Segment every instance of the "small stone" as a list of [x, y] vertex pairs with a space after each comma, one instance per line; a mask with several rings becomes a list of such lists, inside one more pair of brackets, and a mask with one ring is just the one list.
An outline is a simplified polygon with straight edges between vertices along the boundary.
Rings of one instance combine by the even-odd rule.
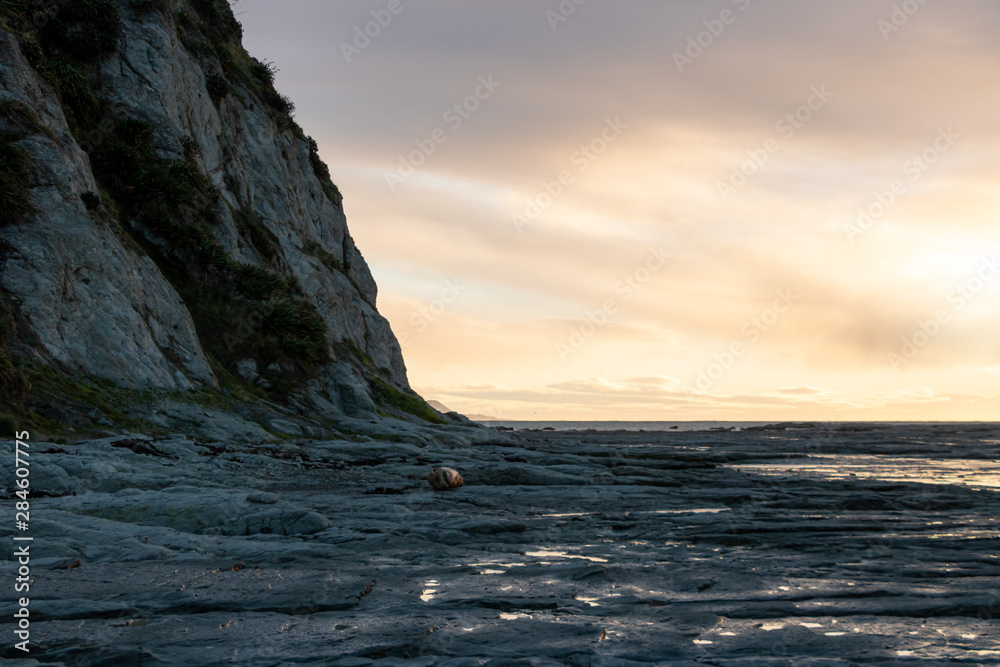
[[251, 503], [262, 504], [274, 504], [278, 502], [279, 498], [276, 494], [268, 492], [255, 491], [248, 494], [247, 501]]
[[298, 436], [302, 436], [304, 433], [303, 429], [297, 424], [288, 420], [278, 419], [271, 419], [267, 423], [271, 430], [285, 435]]
[[435, 469], [425, 477], [434, 490], [444, 490], [463, 486], [464, 481], [461, 475], [455, 469], [444, 467]]
[[259, 374], [256, 361], [253, 359], [244, 359], [237, 362], [236, 367], [237, 373], [243, 378], [251, 381], [258, 378]]

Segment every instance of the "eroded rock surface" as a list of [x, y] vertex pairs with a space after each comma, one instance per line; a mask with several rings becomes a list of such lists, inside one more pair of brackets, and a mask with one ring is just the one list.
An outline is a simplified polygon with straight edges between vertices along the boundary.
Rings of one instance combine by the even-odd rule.
[[[637, 433], [523, 432], [510, 436], [469, 427], [410, 428], [407, 424], [357, 422], [351, 437], [337, 440], [286, 439], [266, 443], [210, 442], [184, 437], [119, 436], [67, 445], [32, 444], [32, 656], [42, 664], [451, 665], [712, 665], [996, 664], [998, 546], [999, 428], [990, 426], [879, 426], [867, 431], [805, 429], [740, 432]], [[471, 472], [456, 493], [435, 493], [423, 478], [435, 466]], [[5, 468], [0, 483], [9, 498], [13, 480]], [[0, 539], [9, 540], [14, 531], [11, 522], [0, 524]], [[5, 597], [0, 617], [10, 618], [12, 603]], [[22, 658], [5, 647], [4, 658]]]

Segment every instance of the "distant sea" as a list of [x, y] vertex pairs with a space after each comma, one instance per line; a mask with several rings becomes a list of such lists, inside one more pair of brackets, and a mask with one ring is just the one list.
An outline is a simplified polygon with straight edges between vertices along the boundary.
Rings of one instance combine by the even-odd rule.
[[819, 428], [834, 428], [847, 424], [866, 424], [886, 426], [926, 425], [934, 423], [951, 423], [944, 422], [819, 422], [741, 421], [521, 421], [499, 420], [476, 420], [486, 426], [512, 428], [516, 430], [530, 430], [553, 429], [557, 430], [634, 431], [703, 431], [715, 429], [737, 430], [774, 424], [797, 425], [812, 424]]
[[[741, 471], [767, 477], [833, 479], [877, 479], [889, 482], [919, 482], [933, 484], [950, 484], [979, 489], [1000, 489], [1000, 422], [820, 422], [730, 421], [509, 421], [492, 420], [479, 422], [490, 426], [537, 432], [545, 430], [605, 433], [609, 435], [591, 435], [588, 442], [621, 448], [636, 444], [689, 442], [712, 448], [723, 454], [734, 447], [748, 454], [761, 449], [761, 443], [766, 443], [767, 456], [759, 461], [744, 460], [736, 464]], [[692, 433], [681, 441], [650, 435], [648, 440], [623, 435], [616, 440], [614, 432]], [[773, 454], [787, 453], [787, 459]]]

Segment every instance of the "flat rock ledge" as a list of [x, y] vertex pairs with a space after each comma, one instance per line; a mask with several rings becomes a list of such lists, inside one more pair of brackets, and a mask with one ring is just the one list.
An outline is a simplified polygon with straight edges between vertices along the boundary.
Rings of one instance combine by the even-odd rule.
[[[997, 664], [998, 491], [966, 480], [905, 479], [906, 461], [918, 456], [970, 472], [1000, 459], [998, 429], [883, 426], [869, 431], [782, 429], [741, 432], [497, 432], [453, 426], [437, 430], [387, 423], [356, 426], [350, 439], [207, 440], [179, 435], [151, 438], [135, 433], [69, 444], [31, 442], [31, 659], [6, 643], [0, 654], [11, 665], [338, 665], [343, 666], [712, 665]], [[832, 477], [808, 472], [809, 466], [837, 457], [900, 457], [876, 476]], [[461, 492], [437, 493], [426, 478], [429, 470], [461, 470]], [[9, 465], [0, 474], [5, 503], [13, 503], [13, 478]], [[0, 616], [10, 620], [15, 603], [4, 595]], [[13, 521], [0, 524], [0, 540], [14, 537]]]

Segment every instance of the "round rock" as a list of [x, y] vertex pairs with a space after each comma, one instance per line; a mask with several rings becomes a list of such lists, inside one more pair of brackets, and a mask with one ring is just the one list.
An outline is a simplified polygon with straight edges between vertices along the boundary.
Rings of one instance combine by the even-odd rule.
[[439, 490], [461, 487], [464, 483], [462, 476], [454, 469], [446, 467], [441, 467], [434, 470], [425, 477], [434, 490]]

